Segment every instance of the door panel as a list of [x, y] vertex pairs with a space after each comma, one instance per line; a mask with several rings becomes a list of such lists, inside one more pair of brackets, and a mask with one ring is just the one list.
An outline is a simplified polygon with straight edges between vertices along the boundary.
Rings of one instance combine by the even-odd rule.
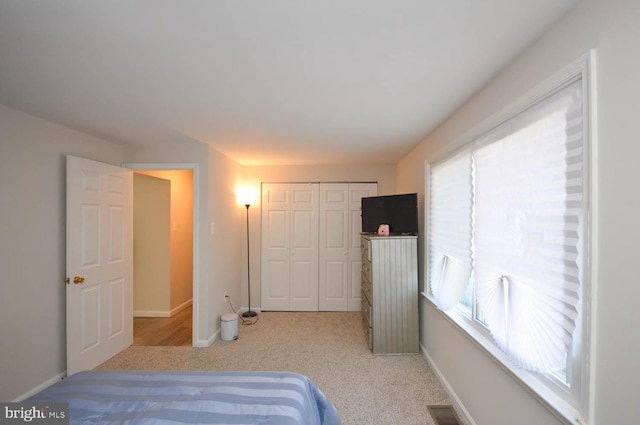
[[317, 275], [315, 265], [313, 261], [299, 260], [293, 260], [291, 265], [290, 306], [290, 311], [317, 311]]
[[80, 252], [81, 257], [80, 264], [81, 268], [86, 268], [99, 265], [100, 256], [99, 237], [99, 224], [100, 220], [99, 207], [97, 203], [91, 204], [85, 203], [80, 206], [81, 235], [83, 248]]
[[320, 269], [319, 278], [319, 311], [347, 311], [348, 303], [348, 277], [347, 271], [348, 255], [348, 243], [349, 215], [348, 211], [349, 185], [345, 183], [322, 183], [320, 187], [320, 193], [319, 256]]
[[317, 185], [309, 184], [266, 184], [262, 185], [262, 259], [261, 306], [262, 310], [299, 311], [317, 311], [317, 269], [318, 265], [317, 254]]
[[272, 249], [288, 250], [288, 235], [289, 233], [287, 227], [288, 215], [289, 215], [287, 211], [269, 211], [268, 214], [267, 224], [269, 232], [268, 243], [268, 249]]
[[303, 252], [318, 249], [314, 245], [316, 238], [315, 219], [315, 215], [313, 211], [296, 211], [294, 210], [291, 215], [292, 217], [292, 228], [293, 252]]
[[289, 310], [289, 243], [288, 239], [289, 196], [288, 186], [284, 187], [276, 185], [263, 185], [262, 192], [262, 219], [261, 258], [261, 306], [262, 310]]
[[98, 345], [100, 339], [99, 330], [100, 319], [98, 315], [100, 302], [100, 295], [99, 288], [95, 285], [81, 288], [81, 293], [82, 305], [86, 311], [82, 316], [83, 320], [81, 324], [81, 342], [80, 346], [82, 353]]
[[121, 333], [125, 332], [125, 326], [126, 318], [124, 317], [125, 307], [125, 294], [126, 288], [124, 280], [120, 278], [109, 281], [109, 311], [119, 313], [110, 315], [109, 319], [108, 334], [111, 338]]
[[292, 221], [291, 226], [291, 237], [292, 241], [290, 279], [291, 296], [290, 311], [318, 311], [318, 234], [317, 230], [318, 222], [318, 184], [291, 184], [292, 201], [291, 212]]
[[109, 227], [111, 231], [109, 235], [109, 251], [108, 262], [124, 261], [125, 245], [125, 236], [123, 232], [125, 228], [124, 224], [125, 216], [124, 208], [120, 207], [112, 207], [109, 208], [109, 217], [110, 223]]
[[262, 204], [262, 236], [261, 241], [262, 245], [261, 252], [262, 261], [261, 274], [261, 309], [266, 310], [288, 310], [290, 302], [289, 287], [289, 262], [290, 258], [289, 237], [289, 227], [290, 206], [288, 185], [263, 185]]
[[327, 280], [326, 289], [326, 299], [344, 299], [345, 282], [344, 277], [346, 275], [345, 270], [345, 261], [330, 261], [325, 264], [325, 268]]
[[[67, 271], [70, 281], [67, 286], [67, 374], [71, 374], [93, 368], [132, 344], [133, 330], [132, 303], [133, 299], [132, 284], [133, 259], [132, 252], [132, 172], [123, 168], [70, 156], [67, 159]], [[73, 283], [75, 275], [80, 278]]]
[[263, 263], [262, 278], [262, 310], [288, 311], [290, 303], [289, 273], [289, 266], [288, 261], [271, 260]]

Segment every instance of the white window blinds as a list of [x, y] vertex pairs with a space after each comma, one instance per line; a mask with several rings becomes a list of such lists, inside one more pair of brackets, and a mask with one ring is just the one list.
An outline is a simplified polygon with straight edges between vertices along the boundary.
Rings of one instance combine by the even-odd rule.
[[447, 161], [432, 167], [430, 175], [429, 248], [430, 287], [436, 304], [441, 310], [447, 310], [455, 306], [462, 298], [471, 276], [472, 265], [471, 250], [472, 222], [472, 195], [471, 154], [470, 150], [465, 150]]
[[474, 237], [475, 281], [478, 301], [491, 333], [497, 344], [518, 365], [528, 370], [545, 371], [558, 365], [566, 355], [575, 325], [581, 273], [578, 258], [583, 195], [582, 146], [582, 116], [581, 83], [577, 82], [540, 102], [487, 137], [496, 139], [483, 146], [486, 141], [479, 141], [480, 148], [474, 150], [475, 172], [475, 216]]
[[566, 356], [575, 326], [582, 277], [583, 161], [582, 81], [578, 80], [540, 101], [472, 143], [456, 156], [432, 167], [429, 176], [429, 283], [434, 302], [441, 310], [448, 310], [459, 302], [469, 282], [474, 284], [479, 311], [495, 342], [516, 365], [532, 371], [546, 371], [558, 366]]

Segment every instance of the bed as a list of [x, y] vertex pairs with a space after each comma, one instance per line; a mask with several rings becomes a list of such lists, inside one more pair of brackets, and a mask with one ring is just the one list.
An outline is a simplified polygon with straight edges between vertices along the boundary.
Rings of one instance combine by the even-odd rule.
[[51, 386], [26, 400], [35, 403], [69, 403], [70, 424], [134, 424], [138, 425], [180, 423], [185, 424], [271, 424], [340, 425], [340, 417], [334, 406], [307, 376], [288, 372], [213, 372], [191, 371], [168, 372], [128, 371], [92, 371], [78, 373]]

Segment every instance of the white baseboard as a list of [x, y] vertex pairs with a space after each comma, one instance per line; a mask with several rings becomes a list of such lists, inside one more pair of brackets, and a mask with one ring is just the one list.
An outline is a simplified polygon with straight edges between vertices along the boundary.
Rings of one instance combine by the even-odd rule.
[[209, 338], [205, 340], [196, 340], [195, 344], [194, 346], [198, 348], [206, 348], [212, 345], [218, 337], [221, 331], [219, 328], [218, 331], [213, 335]]
[[449, 395], [453, 402], [454, 407], [458, 413], [462, 415], [464, 422], [470, 425], [477, 425], [474, 421], [471, 416], [462, 403], [455, 392], [439, 369], [422, 344], [420, 344], [420, 352], [436, 375], [436, 376], [443, 386]]
[[170, 311], [171, 316], [172, 316], [182, 311], [191, 306], [192, 306], [193, 302], [193, 299], [189, 299], [180, 305], [176, 307]]
[[65, 371], [61, 373], [33, 388], [12, 401], [13, 402], [20, 402], [32, 396], [54, 384], [60, 381], [67, 376]]
[[170, 311], [166, 311], [144, 310], [136, 310], [132, 313], [134, 317], [162, 317], [166, 318], [171, 317], [171, 315]]
[[162, 310], [158, 311], [154, 310], [134, 310], [133, 315], [135, 317], [171, 317], [176, 314], [189, 307], [193, 304], [193, 299], [191, 299], [178, 306], [171, 310]]
[[[215, 333], [208, 339], [204, 340], [197, 340], [194, 346], [200, 348], [205, 348], [211, 346], [216, 340], [221, 338], [221, 327], [219, 327]], [[250, 310], [247, 308], [240, 308], [238, 311], [238, 315], [240, 315], [244, 312]], [[253, 308], [252, 306], [251, 311], [255, 311], [257, 314], [262, 312], [260, 308]]]

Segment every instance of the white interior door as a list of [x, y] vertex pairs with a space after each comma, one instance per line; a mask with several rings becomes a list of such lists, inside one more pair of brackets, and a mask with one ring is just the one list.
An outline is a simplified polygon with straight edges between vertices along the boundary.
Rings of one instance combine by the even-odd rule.
[[133, 332], [133, 292], [132, 287], [133, 269], [132, 246], [132, 171], [123, 168], [75, 157], [67, 156], [67, 275], [69, 279], [67, 286], [67, 374], [71, 375], [82, 370], [92, 369], [132, 344]]

